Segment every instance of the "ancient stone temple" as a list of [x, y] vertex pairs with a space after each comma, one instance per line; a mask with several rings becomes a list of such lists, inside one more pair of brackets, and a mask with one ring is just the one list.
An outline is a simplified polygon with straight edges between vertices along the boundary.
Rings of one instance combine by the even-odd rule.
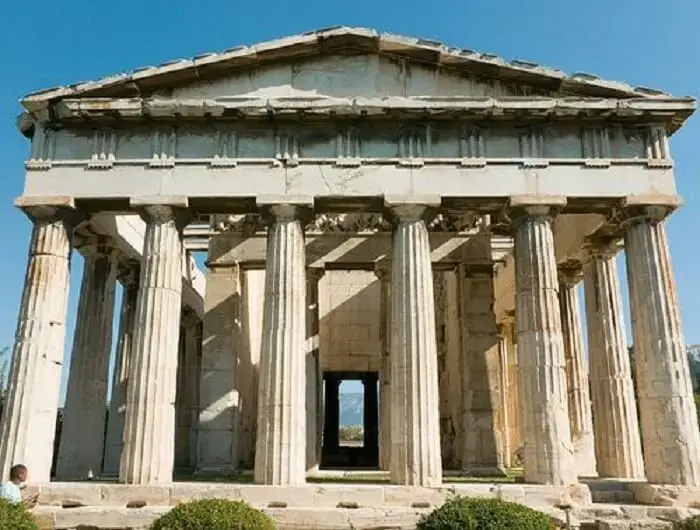
[[[668, 139], [694, 111], [695, 101], [582, 74], [569, 76], [558, 70], [364, 29], [334, 28], [27, 95], [18, 128], [31, 142], [24, 191], [16, 202], [34, 224], [19, 315], [10, 389], [0, 435], [2, 472], [18, 461], [29, 465], [35, 481], [49, 481], [65, 330], [69, 265], [73, 248], [85, 258], [62, 432], [55, 463], [56, 480], [70, 481], [111, 475], [128, 484], [170, 484], [176, 469], [217, 476], [251, 468], [259, 485], [298, 486], [319, 469], [380, 469], [394, 485], [439, 486], [446, 472], [495, 477], [522, 465], [525, 482], [560, 487], [594, 476], [684, 487], [700, 487], [700, 441], [664, 220], [679, 206]], [[345, 380], [361, 380], [364, 390], [364, 443], [354, 449], [339, 445], [338, 387]], [[632, 384], [616, 261], [622, 251], [626, 257], [636, 363], [637, 394]], [[114, 311], [121, 314], [114, 379], [107, 381]], [[207, 251], [205, 280], [190, 255]], [[108, 426], [104, 430], [106, 394], [113, 386]], [[584, 351], [583, 318], [587, 318], [588, 352]], [[117, 281], [123, 286], [121, 300], [114, 300]]]

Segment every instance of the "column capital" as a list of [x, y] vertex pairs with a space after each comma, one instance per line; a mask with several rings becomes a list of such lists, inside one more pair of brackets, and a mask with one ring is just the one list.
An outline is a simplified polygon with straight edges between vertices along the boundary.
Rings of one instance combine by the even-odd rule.
[[419, 195], [415, 196], [386, 196], [384, 203], [385, 217], [393, 224], [404, 222], [427, 221], [431, 220], [437, 215], [441, 202], [440, 197], [435, 195], [430, 195], [422, 196]]
[[582, 263], [577, 260], [571, 260], [558, 265], [557, 271], [558, 273], [558, 279], [559, 283], [567, 287], [575, 287], [583, 278], [583, 270]]
[[21, 209], [29, 218], [33, 222], [48, 222], [63, 221], [74, 227], [87, 217], [87, 214], [76, 209], [73, 198], [66, 196], [54, 196], [38, 197], [20, 196], [14, 202], [15, 207]]
[[379, 261], [375, 262], [374, 273], [379, 280], [387, 280], [391, 278], [391, 271], [392, 265], [390, 259], [384, 259]]
[[318, 282], [325, 274], [326, 270], [322, 267], [308, 267], [306, 271], [307, 281]]
[[182, 324], [185, 328], [195, 328], [201, 321], [198, 315], [193, 311], [189, 309], [182, 310], [181, 320]]
[[256, 206], [261, 216], [263, 222], [268, 225], [276, 221], [300, 221], [304, 226], [312, 219], [313, 213], [313, 198], [305, 196], [275, 196], [269, 197], [264, 196], [256, 198]]
[[126, 288], [133, 287], [137, 287], [139, 282], [140, 262], [139, 260], [127, 259], [119, 262], [117, 266], [117, 280]]
[[146, 223], [163, 224], [174, 220], [179, 231], [191, 220], [193, 214], [188, 208], [188, 197], [174, 196], [176, 197], [133, 197], [130, 201], [130, 206], [137, 211]]
[[533, 218], [546, 218], [551, 220], [566, 206], [567, 202], [566, 197], [560, 196], [521, 195], [523, 196], [511, 196], [505, 214], [506, 219], [512, 223], [514, 230], [524, 221]]
[[594, 235], [585, 238], [583, 248], [587, 257], [590, 259], [600, 258], [607, 259], [615, 257], [622, 248], [622, 242], [618, 237], [603, 235]]
[[104, 257], [106, 257], [115, 262], [119, 260], [121, 253], [115, 244], [112, 238], [100, 234], [84, 233], [76, 233], [74, 240], [74, 247], [83, 255], [85, 259], [94, 260]]

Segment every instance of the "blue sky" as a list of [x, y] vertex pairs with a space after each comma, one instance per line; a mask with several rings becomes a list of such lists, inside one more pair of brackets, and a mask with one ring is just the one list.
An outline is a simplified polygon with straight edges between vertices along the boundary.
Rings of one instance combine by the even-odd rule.
[[[252, 2], [212, 0], [191, 3], [177, 0], [118, 0], [111, 2], [36, 0], [32, 2], [7, 1], [0, 8], [0, 215], [3, 237], [2, 281], [0, 287], [0, 346], [12, 344], [23, 280], [31, 223], [11, 205], [14, 198], [21, 195], [28, 144], [14, 127], [15, 118], [21, 110], [18, 99], [26, 93], [43, 88], [90, 79], [139, 67], [340, 24], [372, 27], [378, 30], [439, 40], [450, 45], [494, 53], [503, 57], [526, 59], [572, 72], [586, 72], [635, 84], [661, 88], [680, 96], [699, 96], [700, 76], [698, 65], [700, 2], [693, 0], [589, 0], [585, 2], [565, 0], [434, 0], [426, 3], [413, 0], [355, 0], [349, 3], [317, 0]], [[696, 202], [700, 164], [700, 117], [695, 116], [671, 141], [679, 189], [688, 204], [670, 220], [670, 240], [688, 343], [700, 343], [700, 284], [697, 280], [699, 255], [693, 234], [700, 225], [700, 208]], [[80, 259], [74, 260], [67, 346], [68, 356], [80, 280]]]

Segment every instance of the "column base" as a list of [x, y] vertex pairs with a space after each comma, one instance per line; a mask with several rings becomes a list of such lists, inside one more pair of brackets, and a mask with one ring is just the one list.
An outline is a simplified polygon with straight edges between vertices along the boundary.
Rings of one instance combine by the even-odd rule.
[[642, 482], [638, 483], [629, 483], [628, 488], [633, 493], [635, 501], [640, 504], [659, 506], [664, 506], [694, 508], [700, 508], [700, 486], [671, 485], [655, 484]]
[[465, 476], [476, 477], [504, 477], [508, 476], [507, 469], [501, 466], [470, 466], [463, 469], [462, 471]]

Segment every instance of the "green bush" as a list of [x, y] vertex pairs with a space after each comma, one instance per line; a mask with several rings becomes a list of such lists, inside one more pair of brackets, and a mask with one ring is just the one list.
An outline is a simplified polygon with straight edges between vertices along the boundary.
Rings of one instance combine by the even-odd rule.
[[245, 502], [222, 499], [205, 499], [180, 504], [176, 506], [169, 512], [155, 521], [152, 526], [152, 530], [275, 530], [275, 524], [265, 513], [252, 507]]
[[696, 516], [689, 518], [679, 522], [675, 522], [673, 528], [676, 530], [700, 530], [700, 516]]
[[38, 530], [38, 526], [34, 518], [28, 510], [21, 505], [8, 503], [8, 502], [0, 498], [0, 530]]
[[503, 530], [507, 529], [530, 530], [551, 530], [556, 527], [547, 515], [522, 505], [495, 499], [484, 499], [460, 497], [453, 497], [429, 514], [422, 517], [417, 526], [417, 530]]

